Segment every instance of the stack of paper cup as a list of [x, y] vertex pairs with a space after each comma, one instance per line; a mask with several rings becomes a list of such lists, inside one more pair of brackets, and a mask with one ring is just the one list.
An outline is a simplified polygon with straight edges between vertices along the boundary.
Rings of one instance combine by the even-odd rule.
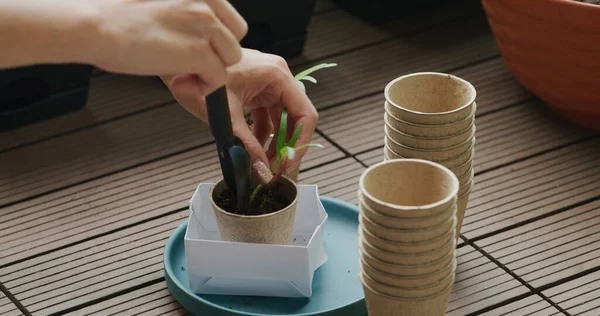
[[408, 158], [424, 159], [438, 163], [450, 169], [458, 177], [460, 184], [457, 206], [457, 239], [460, 232], [470, 193], [474, 184], [473, 157], [474, 159], [475, 134], [476, 90], [470, 83], [462, 79], [448, 74], [427, 72], [402, 76], [390, 82], [385, 89], [385, 137], [384, 160]]
[[359, 277], [363, 285], [369, 315], [380, 316], [411, 316], [415, 315], [440, 316], [445, 314], [449, 297], [455, 277], [456, 263], [456, 205], [459, 188], [458, 178], [448, 169], [439, 164], [419, 159], [386, 160], [369, 168], [361, 175], [358, 194], [360, 213], [359, 238], [360, 268]]

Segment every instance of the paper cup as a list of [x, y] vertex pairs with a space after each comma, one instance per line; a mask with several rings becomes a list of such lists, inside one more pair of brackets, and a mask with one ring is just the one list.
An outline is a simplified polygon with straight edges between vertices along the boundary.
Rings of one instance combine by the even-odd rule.
[[399, 243], [383, 239], [380, 238], [367, 231], [361, 226], [359, 230], [362, 239], [368, 242], [372, 245], [382, 250], [395, 253], [410, 253], [417, 254], [429, 252], [444, 246], [451, 240], [456, 238], [457, 235], [455, 229], [451, 229], [444, 237], [439, 239], [416, 243]]
[[471, 190], [469, 189], [466, 193], [459, 197], [457, 204], [457, 221], [456, 232], [457, 238], [458, 238], [461, 231], [463, 221], [468, 207], [468, 203]]
[[[431, 161], [435, 162], [447, 168], [455, 168], [463, 165], [466, 163], [471, 162], [474, 156], [474, 152], [475, 152], [474, 148], [475, 142], [473, 142], [472, 145], [473, 146], [470, 150], [466, 151], [457, 157], [452, 159], [438, 161], [432, 160]], [[385, 160], [383, 161], [398, 159], [409, 159], [411, 158], [402, 157], [396, 153], [388, 147], [387, 143], [388, 141], [386, 136], [383, 143], [385, 143], [384, 150], [384, 156]]]
[[472, 84], [463, 79], [449, 74], [430, 72], [422, 72], [402, 76], [393, 80], [386, 86], [384, 91], [386, 102], [390, 104], [389, 111], [396, 117], [402, 120], [418, 124], [430, 125], [451, 123], [459, 121], [469, 116], [476, 98], [476, 91]]
[[423, 229], [439, 225], [448, 220], [456, 214], [456, 207], [452, 206], [438, 214], [425, 217], [416, 217], [412, 218], [398, 217], [382, 214], [374, 210], [363, 202], [359, 192], [359, 205], [360, 213], [362, 214], [370, 220], [379, 225], [394, 229]]
[[[472, 178], [470, 182], [467, 184], [461, 187], [458, 193], [458, 197], [460, 197], [471, 191], [474, 186], [474, 178]], [[457, 209], [457, 214], [458, 212], [458, 207]]]
[[459, 166], [454, 168], [450, 168], [450, 169], [459, 179], [459, 183], [461, 178], [461, 177], [470, 172], [473, 166], [473, 161], [474, 160], [470, 159], [467, 161]]
[[[459, 181], [459, 185], [461, 189], [462, 188], [465, 186], [467, 186], [470, 184], [474, 177], [474, 169], [472, 168], [464, 174], [462, 176], [458, 177]], [[460, 188], [459, 190], [460, 193]]]
[[406, 299], [393, 297], [376, 291], [367, 285], [363, 283], [363, 287], [368, 314], [372, 316], [440, 316], [445, 315], [447, 308], [450, 294], [452, 289], [452, 284], [441, 292], [435, 295], [429, 297], [417, 299]]
[[362, 282], [371, 288], [380, 293], [395, 297], [410, 298], [418, 299], [419, 298], [431, 296], [443, 292], [446, 288], [454, 283], [455, 273], [452, 273], [446, 276], [441, 282], [422, 287], [415, 287], [411, 288], [390, 286], [376, 281], [362, 271], [359, 274]]
[[359, 243], [359, 255], [361, 259], [370, 266], [382, 272], [399, 276], [412, 277], [427, 275], [437, 272], [445, 268], [451, 261], [455, 259], [455, 251], [449, 253], [449, 254], [437, 261], [429, 263], [416, 265], [401, 265], [389, 263], [379, 260], [374, 257], [365, 250], [361, 243]]
[[455, 159], [465, 152], [474, 147], [475, 139], [475, 129], [473, 129], [469, 138], [465, 141], [455, 146], [441, 149], [422, 149], [406, 146], [395, 141], [386, 133], [386, 144], [393, 152], [402, 157], [417, 159], [422, 159], [432, 161], [441, 161]]
[[425, 217], [440, 213], [456, 203], [459, 186], [458, 178], [447, 168], [429, 161], [414, 159], [404, 159], [402, 160], [392, 160], [381, 162], [370, 167], [362, 173], [359, 182], [360, 194], [364, 203], [368, 206], [382, 214], [400, 217]]
[[405, 134], [420, 137], [444, 137], [453, 135], [468, 128], [470, 126], [474, 124], [477, 105], [474, 101], [470, 114], [465, 118], [456, 122], [445, 124], [425, 125], [427, 124], [417, 124], [401, 120], [393, 115], [391, 107], [394, 107], [387, 102], [384, 102], [386, 123], [395, 129]]
[[226, 186], [224, 179], [218, 182], [209, 190], [209, 199], [214, 212], [222, 241], [268, 244], [276, 244], [285, 245], [290, 243], [298, 198], [298, 188], [296, 184], [284, 175], [281, 180], [284, 186], [284, 191], [288, 198], [292, 201], [290, 205], [280, 211], [264, 215], [251, 216], [234, 214], [226, 211], [217, 206], [213, 198], [214, 195], [220, 193]]
[[[412, 136], [401, 132], [395, 129], [387, 123], [385, 125], [385, 134], [398, 143], [410, 147], [422, 149], [441, 149], [453, 147], [466, 141], [474, 134], [475, 125], [471, 125], [466, 129], [445, 137], [422, 137]], [[386, 116], [386, 121], [388, 120]]]
[[456, 239], [450, 239], [448, 243], [437, 249], [423, 253], [400, 253], [388, 252], [375, 247], [363, 238], [360, 239], [362, 249], [378, 260], [392, 264], [405, 265], [412, 265], [432, 263], [437, 261], [448, 255], [449, 252], [455, 251], [456, 245]]
[[444, 238], [444, 235], [450, 234], [450, 230], [456, 226], [456, 216], [453, 216], [446, 221], [436, 226], [424, 229], [394, 229], [379, 225], [373, 222], [361, 214], [359, 217], [359, 223], [364, 229], [381, 238], [387, 240], [394, 242], [406, 243], [430, 241], [436, 239]]
[[428, 275], [413, 277], [402, 277], [384, 273], [370, 266], [363, 261], [360, 262], [360, 267], [361, 271], [377, 282], [390, 286], [405, 288], [413, 288], [426, 287], [441, 283], [451, 274], [455, 274], [456, 268], [456, 259], [453, 259], [447, 266], [440, 270]]

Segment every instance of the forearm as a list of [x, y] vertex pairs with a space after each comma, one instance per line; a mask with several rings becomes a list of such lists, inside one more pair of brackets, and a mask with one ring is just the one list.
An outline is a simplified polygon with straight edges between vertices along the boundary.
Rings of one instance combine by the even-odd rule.
[[95, 1], [63, 0], [0, 0], [0, 69], [5, 68], [45, 63], [86, 63], [89, 55], [94, 51], [95, 12], [91, 4]]

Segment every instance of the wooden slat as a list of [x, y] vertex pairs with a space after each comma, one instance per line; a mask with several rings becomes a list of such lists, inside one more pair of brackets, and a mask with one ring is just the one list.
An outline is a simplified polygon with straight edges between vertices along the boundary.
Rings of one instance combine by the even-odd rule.
[[448, 306], [447, 316], [460, 316], [465, 315], [479, 311], [514, 297], [528, 292], [527, 288], [486, 258], [471, 246], [466, 246], [457, 250], [457, 257], [458, 263], [455, 282]]
[[[164, 244], [175, 226], [187, 216], [186, 207], [193, 190], [199, 182], [214, 180], [219, 174], [213, 149], [204, 153], [197, 150], [102, 179], [105, 183], [89, 184], [89, 188], [81, 187], [85, 191], [48, 201], [44, 205], [57, 204], [56, 210], [46, 209], [52, 216], [30, 227], [30, 233], [21, 235], [25, 240], [9, 240], [1, 253], [2, 262], [18, 259], [26, 260], [0, 269], [0, 279], [6, 280], [6, 286], [36, 315], [53, 313], [119, 292], [162, 277], [162, 253]], [[356, 177], [364, 168], [351, 158], [330, 165], [337, 167], [328, 173], [318, 167], [301, 174], [301, 179], [319, 185], [321, 194], [334, 197], [356, 192]], [[39, 253], [62, 246], [63, 248], [47, 253]], [[43, 225], [47, 222], [54, 223], [50, 229]], [[169, 213], [173, 213], [157, 219], [151, 218]], [[141, 224], [130, 227], [126, 226], [145, 221]]]
[[600, 314], [600, 270], [591, 274], [581, 277], [560, 285], [549, 289], [542, 293], [547, 296], [571, 315], [592, 316]]
[[[384, 136], [384, 96], [382, 92], [375, 95], [348, 103], [322, 112], [318, 128], [351, 153], [355, 153], [383, 146]], [[530, 96], [514, 80], [512, 76], [500, 58], [491, 60], [450, 73], [455, 74], [471, 82], [477, 90], [477, 116], [482, 115], [524, 100]], [[484, 135], [485, 125], [480, 126], [481, 122], [476, 120], [478, 139], [480, 144], [479, 134]], [[383, 156], [383, 149], [377, 151]]]
[[161, 81], [155, 78], [121, 76], [116, 74], [97, 77], [92, 79], [87, 104], [83, 109], [32, 125], [27, 126], [0, 134], [0, 152], [49, 137], [102, 123], [115, 118], [127, 115], [161, 104], [173, 101], [171, 94]]
[[563, 280], [583, 271], [597, 267], [600, 262], [600, 199], [515, 229], [477, 242], [487, 252], [528, 283], [535, 287], [539, 287]]
[[532, 295], [525, 298], [492, 310], [479, 315], [486, 316], [530, 316], [534, 315], [541, 316], [563, 315], [561, 312], [539, 296], [537, 295]]
[[[470, 197], [469, 207], [462, 228], [462, 234], [468, 238], [473, 238], [504, 229], [517, 223], [530, 221], [535, 218], [587, 200], [596, 197], [600, 192], [600, 165], [596, 164], [600, 156], [600, 139], [596, 138], [585, 142], [570, 146], [475, 177], [475, 188]], [[508, 236], [515, 232], [507, 232]], [[489, 240], [497, 240], [496, 236]]]
[[[132, 169], [5, 208], [0, 216], [0, 230], [4, 231], [0, 247], [0, 260], [7, 263], [55, 248], [154, 216], [159, 216], [175, 209], [185, 207], [197, 184], [204, 181], [216, 181], [220, 176], [220, 169], [213, 144], [189, 152]], [[311, 149], [303, 160], [302, 169], [311, 168], [328, 160], [342, 157], [344, 154], [318, 136], [314, 140], [325, 145], [325, 149]]]
[[[207, 126], [177, 105], [171, 105], [90, 129], [56, 138], [46, 142], [16, 150], [0, 155], [0, 172], [4, 175], [0, 180], [0, 205], [17, 201], [58, 189], [92, 178], [98, 177], [151, 161], [155, 159], [211, 142], [212, 138]], [[332, 159], [336, 158], [333, 147], [325, 142], [325, 153], [332, 154]], [[312, 150], [316, 155], [320, 155], [318, 150]], [[324, 142], [316, 137], [315, 141]]]
[[21, 316], [23, 315], [19, 309], [10, 301], [8, 297], [5, 296], [3, 292], [0, 292], [0, 315], [5, 316]]
[[351, 158], [347, 158], [300, 174], [299, 179], [300, 183], [318, 184], [319, 188], [319, 194], [346, 201], [353, 204], [357, 204], [358, 179], [365, 168], [361, 165]]
[[[446, 1], [435, 8], [418, 14], [395, 20], [383, 25], [374, 26], [364, 22], [343, 10], [335, 10], [314, 16], [308, 28], [308, 36], [302, 57], [291, 59], [289, 64], [293, 65], [323, 58], [368, 45], [380, 42], [398, 36], [404, 36], [412, 33], [429, 29], [443, 23], [471, 16], [484, 15], [481, 5], [478, 1], [466, 0]], [[318, 0], [317, 6], [321, 5]]]
[[139, 289], [127, 294], [119, 296], [103, 302], [66, 314], [71, 316], [86, 315], [100, 315], [104, 316], [113, 315], [162, 315], [169, 314], [182, 316], [187, 314], [180, 305], [173, 298], [163, 282]]
[[437, 27], [422, 33], [403, 38], [399, 38], [379, 44], [359, 49], [343, 55], [328, 59], [329, 62], [337, 62], [338, 66], [319, 73], [318, 78], [319, 84], [307, 84], [307, 92], [318, 109], [346, 102], [373, 93], [381, 92], [387, 83], [394, 78], [403, 74], [420, 71], [447, 71], [498, 55], [497, 49], [486, 19], [481, 17], [461, 20], [447, 25]]

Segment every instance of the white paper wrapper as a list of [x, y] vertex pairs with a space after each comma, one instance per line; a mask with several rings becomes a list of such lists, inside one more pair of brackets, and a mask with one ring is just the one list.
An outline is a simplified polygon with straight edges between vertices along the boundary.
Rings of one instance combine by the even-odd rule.
[[204, 183], [199, 185], [190, 202], [190, 215], [185, 237], [186, 261], [191, 290], [198, 294], [242, 295], [282, 297], [312, 297], [312, 281], [315, 270], [328, 260], [323, 244], [323, 232], [327, 216], [319, 197], [317, 185], [299, 185], [299, 197], [293, 229], [293, 239], [290, 245], [275, 245], [227, 242], [221, 241], [213, 210], [208, 199], [209, 190], [214, 184]]

